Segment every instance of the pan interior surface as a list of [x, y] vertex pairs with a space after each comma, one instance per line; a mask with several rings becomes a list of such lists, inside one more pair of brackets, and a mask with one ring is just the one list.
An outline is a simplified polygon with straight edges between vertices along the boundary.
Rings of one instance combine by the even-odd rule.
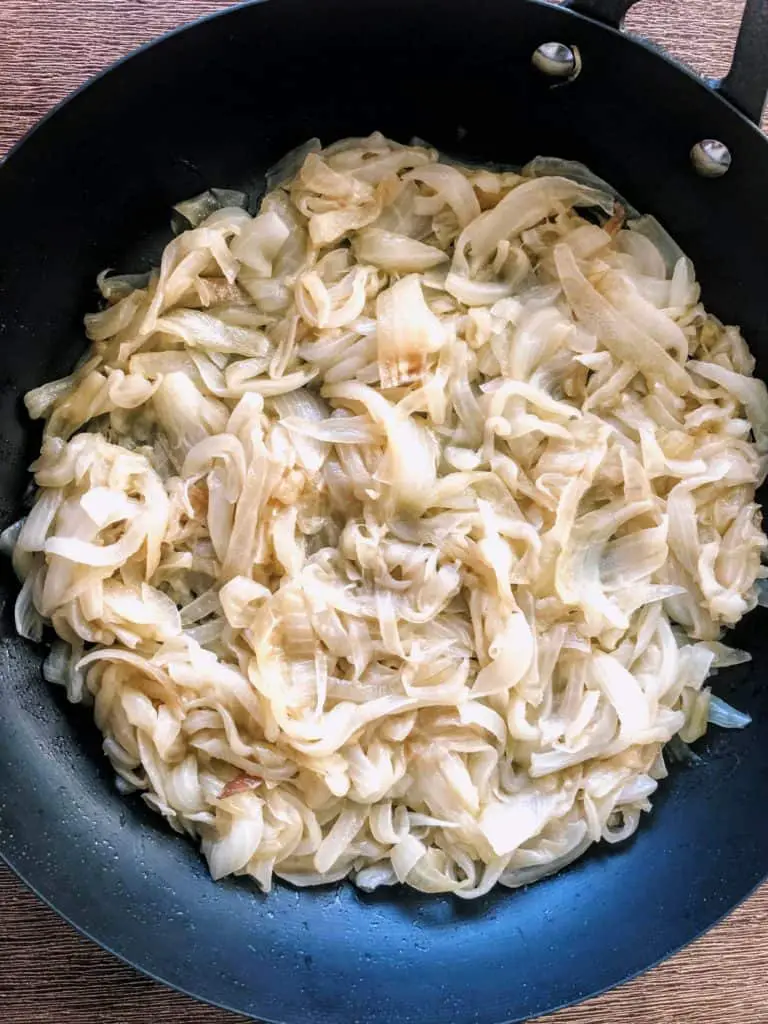
[[[0, 216], [7, 240], [0, 250], [0, 509], [5, 525], [17, 516], [38, 436], [20, 412], [20, 394], [68, 371], [83, 349], [82, 315], [96, 304], [95, 275], [104, 268], [147, 270], [169, 239], [169, 207], [211, 185], [246, 189], [256, 202], [266, 169], [287, 151], [314, 135], [326, 142], [377, 130], [404, 142], [415, 136], [468, 161], [522, 164], [539, 153], [583, 161], [644, 212], [654, 213], [694, 260], [708, 306], [725, 321], [740, 324], [765, 376], [768, 359], [764, 274], [755, 240], [768, 237], [768, 145], [754, 127], [689, 75], [613, 31], [543, 4], [509, 0], [367, 0], [364, 6], [349, 0], [269, 0], [232, 10], [171, 36], [113, 69], [48, 118], [0, 167]], [[502, 889], [472, 903], [392, 889], [366, 896], [347, 885], [299, 892], [281, 884], [267, 897], [242, 880], [213, 883], [193, 846], [171, 833], [140, 802], [118, 796], [88, 712], [72, 708], [40, 678], [40, 651], [14, 635], [12, 608], [17, 585], [3, 565], [0, 634], [0, 853], [51, 904], [87, 934], [142, 969], [199, 997], [268, 1020], [303, 1024], [519, 1021], [618, 983], [691, 940], [747, 894], [768, 870], [768, 819], [757, 811], [768, 789], [768, 688], [759, 686], [768, 664], [764, 611], [753, 613], [731, 639], [755, 660], [715, 679], [715, 690], [753, 716], [753, 726], [737, 734], [713, 731], [699, 749], [703, 762], [674, 770], [631, 843], [600, 849], [562, 874], [517, 893]], [[557, 86], [530, 66], [531, 53], [548, 40], [578, 47], [584, 67], [575, 81]], [[720, 181], [700, 179], [692, 172], [688, 152], [702, 138], [721, 139], [733, 153], [733, 167]]]

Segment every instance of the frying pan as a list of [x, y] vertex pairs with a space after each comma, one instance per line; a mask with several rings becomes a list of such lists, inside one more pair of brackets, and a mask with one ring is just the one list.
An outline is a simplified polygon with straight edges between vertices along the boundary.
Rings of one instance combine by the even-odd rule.
[[[581, 160], [617, 187], [638, 209], [654, 213], [694, 259], [709, 307], [724, 320], [741, 324], [764, 373], [768, 364], [765, 241], [768, 236], [768, 144], [756, 127], [768, 83], [768, 2], [748, 0], [732, 69], [722, 83], [705, 83], [619, 30], [631, 0], [573, 0], [569, 10], [527, 0], [268, 0], [226, 11], [165, 38], [108, 71], [48, 117], [0, 166], [0, 514], [6, 523], [17, 517], [37, 436], [20, 413], [19, 396], [34, 385], [66, 373], [83, 349], [82, 314], [95, 306], [94, 277], [101, 268], [144, 269], [156, 262], [167, 239], [170, 205], [211, 185], [246, 189], [256, 201], [266, 167], [313, 134], [329, 141], [378, 129], [399, 140], [417, 135], [467, 160], [522, 163], [540, 153]], [[768, 666], [768, 629], [761, 609], [749, 616], [733, 640], [753, 653], [753, 662], [715, 680], [720, 693], [753, 715], [753, 726], [739, 733], [713, 732], [699, 747], [700, 763], [675, 769], [633, 841], [616, 849], [597, 849], [563, 874], [521, 891], [499, 890], [471, 904], [394, 889], [365, 896], [348, 884], [301, 892], [280, 884], [266, 897], [243, 879], [212, 883], [197, 852], [136, 801], [118, 796], [88, 712], [70, 706], [40, 678], [41, 650], [15, 637], [10, 611], [17, 585], [5, 567], [0, 582], [0, 853], [24, 880], [83, 932], [144, 971], [201, 998], [271, 1021], [293, 1024], [458, 1024], [518, 1021], [616, 984], [687, 943], [745, 897], [768, 871], [768, 688], [760, 684]], [[559, 41], [581, 58], [578, 76], [552, 77], [530, 62], [536, 48]], [[705, 139], [720, 140], [733, 157], [728, 173], [716, 178], [698, 175], [688, 154]]]

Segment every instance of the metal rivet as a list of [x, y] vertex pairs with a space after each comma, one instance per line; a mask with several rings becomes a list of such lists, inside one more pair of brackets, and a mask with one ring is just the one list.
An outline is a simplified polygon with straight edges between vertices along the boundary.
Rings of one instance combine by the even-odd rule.
[[714, 178], [722, 177], [730, 168], [732, 161], [731, 153], [727, 146], [718, 140], [706, 139], [695, 144], [691, 149], [690, 156], [695, 171], [703, 177]]
[[581, 62], [578, 50], [557, 42], [550, 42], [540, 45], [534, 52], [532, 58], [533, 65], [541, 72], [551, 77], [571, 80], [576, 77], [581, 69]]

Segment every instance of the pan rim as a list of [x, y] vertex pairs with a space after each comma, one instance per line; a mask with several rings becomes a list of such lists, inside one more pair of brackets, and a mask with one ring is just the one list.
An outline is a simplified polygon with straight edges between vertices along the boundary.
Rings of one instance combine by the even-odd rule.
[[[40, 889], [27, 878], [23, 870], [17, 867], [1, 848], [0, 860], [26, 888], [49, 909], [81, 936], [107, 952], [121, 962], [157, 984], [209, 1006], [252, 1019], [260, 1024], [284, 1024], [276, 1018], [261, 1015], [257, 1018], [250, 1013], [225, 1001], [199, 995], [183, 985], [165, 978], [148, 967], [140, 964], [108, 943], [96, 937], [91, 930], [78, 923], [53, 903]], [[768, 870], [765, 875], [752, 885], [742, 898], [718, 914], [710, 924], [679, 945], [662, 954], [650, 963], [632, 970], [618, 981], [608, 983], [575, 999], [565, 999], [544, 1010], [535, 1011], [534, 1016], [548, 1016], [570, 1007], [579, 1005], [600, 997], [613, 990], [623, 986], [656, 969], [711, 932], [736, 910], [747, 902], [768, 880]], [[524, 1024], [532, 1018], [528, 1013], [522, 1017], [517, 1016], [495, 1022], [495, 1024]]]
[[[30, 126], [0, 159], [0, 173], [10, 163], [25, 144], [64, 109], [103, 79], [132, 59], [181, 34], [238, 11], [277, 0], [238, 0], [233, 4], [186, 21], [142, 43], [93, 74], [61, 99], [40, 118]], [[611, 36], [621, 38], [643, 49], [685, 75], [689, 80], [715, 97], [762, 139], [766, 139], [765, 133], [753, 121], [685, 63], [668, 53], [652, 41], [598, 21], [570, 8], [548, 0], [517, 0], [522, 3], [555, 11], [561, 15], [597, 26]]]

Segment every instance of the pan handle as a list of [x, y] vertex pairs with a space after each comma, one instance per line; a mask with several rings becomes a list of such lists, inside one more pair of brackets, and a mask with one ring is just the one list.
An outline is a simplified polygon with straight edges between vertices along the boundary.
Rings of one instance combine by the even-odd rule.
[[730, 70], [715, 87], [722, 95], [743, 112], [756, 124], [760, 124], [768, 90], [768, 0], [747, 0]]
[[606, 23], [616, 28], [620, 28], [628, 11], [639, 0], [564, 0], [562, 6]]
[[[722, 80], [709, 83], [715, 89], [756, 124], [760, 124], [768, 87], [768, 0], [747, 0], [743, 15], [730, 70]], [[565, 0], [564, 7], [603, 22], [620, 30], [628, 10], [639, 0]]]

